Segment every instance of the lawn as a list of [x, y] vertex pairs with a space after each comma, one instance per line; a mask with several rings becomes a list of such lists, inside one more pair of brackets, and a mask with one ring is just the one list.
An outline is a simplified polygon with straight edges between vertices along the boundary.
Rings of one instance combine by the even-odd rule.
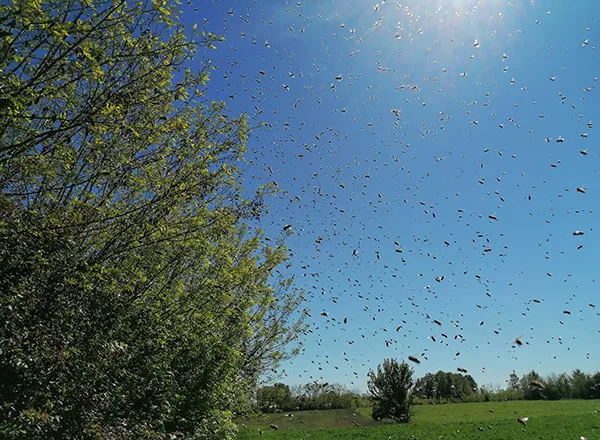
[[[274, 414], [255, 419], [244, 421], [246, 428], [240, 429], [240, 439], [284, 439], [288, 440], [305, 439], [317, 440], [334, 439], [422, 440], [429, 439], [441, 440], [460, 439], [540, 439], [559, 440], [587, 438], [591, 440], [600, 439], [600, 401], [569, 400], [565, 401], [518, 401], [415, 406], [414, 416], [410, 424], [401, 425], [372, 421], [369, 408], [296, 412], [292, 418], [284, 414]], [[517, 422], [517, 417], [530, 417], [526, 428]], [[278, 430], [270, 429], [270, 424], [277, 425]]]

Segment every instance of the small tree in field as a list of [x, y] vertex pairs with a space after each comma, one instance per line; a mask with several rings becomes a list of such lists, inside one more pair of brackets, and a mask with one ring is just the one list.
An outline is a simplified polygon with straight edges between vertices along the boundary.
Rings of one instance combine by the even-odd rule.
[[372, 415], [374, 419], [389, 418], [401, 423], [408, 423], [411, 415], [413, 379], [412, 380], [413, 370], [407, 363], [399, 363], [394, 359], [385, 359], [383, 363], [378, 366], [376, 371], [370, 371], [368, 374], [368, 390], [373, 402], [373, 408]]

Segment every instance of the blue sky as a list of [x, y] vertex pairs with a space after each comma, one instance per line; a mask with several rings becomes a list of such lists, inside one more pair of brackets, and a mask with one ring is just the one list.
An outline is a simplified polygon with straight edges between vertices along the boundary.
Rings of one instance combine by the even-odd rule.
[[[294, 385], [315, 380], [341, 383], [365, 391], [367, 372], [387, 357], [420, 357], [415, 374], [466, 367], [479, 384], [502, 384], [513, 369], [520, 375], [534, 368], [543, 374], [581, 369], [591, 371], [599, 370], [600, 308], [596, 268], [600, 257], [597, 230], [599, 206], [596, 124], [600, 124], [597, 78], [600, 74], [599, 33], [595, 2], [472, 0], [346, 1], [302, 1], [198, 2], [184, 7], [184, 18], [226, 38], [209, 56], [215, 66], [207, 92], [211, 99], [224, 100], [233, 114], [245, 113], [268, 126], [254, 131], [248, 144], [247, 187], [275, 180], [286, 194], [270, 202], [270, 211], [260, 224], [270, 236], [279, 236], [283, 225], [291, 223], [294, 233], [287, 241], [292, 253], [289, 266], [281, 271], [296, 278], [295, 286], [305, 291], [311, 332], [304, 337], [304, 354], [285, 364], [283, 381]], [[518, 336], [525, 345], [514, 345]]]

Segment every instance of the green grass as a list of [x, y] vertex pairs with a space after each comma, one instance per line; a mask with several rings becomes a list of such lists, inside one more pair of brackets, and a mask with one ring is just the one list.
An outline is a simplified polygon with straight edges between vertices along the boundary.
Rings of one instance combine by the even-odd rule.
[[[239, 439], [286, 440], [366, 439], [373, 440], [408, 440], [412, 438], [439, 440], [479, 439], [483, 440], [518, 439], [578, 440], [581, 436], [594, 440], [600, 440], [600, 401], [569, 400], [565, 401], [529, 401], [472, 403], [416, 406], [412, 423], [402, 425], [370, 420], [370, 409], [309, 411], [295, 412], [292, 419], [283, 414], [274, 414], [244, 422], [247, 428], [240, 429]], [[517, 417], [529, 417], [528, 426], [524, 427], [516, 421]], [[275, 430], [269, 428], [270, 423], [280, 428]], [[357, 428], [353, 421], [362, 426]]]
[[342, 428], [345, 427], [356, 427], [355, 423], [364, 426], [380, 425], [383, 423], [374, 421], [371, 417], [371, 412], [370, 408], [360, 408], [356, 409], [346, 409], [324, 410], [305, 411], [291, 412], [295, 415], [291, 418], [285, 413], [268, 414], [247, 420], [241, 421], [248, 429], [269, 429], [269, 424], [276, 424], [281, 430], [298, 429]]

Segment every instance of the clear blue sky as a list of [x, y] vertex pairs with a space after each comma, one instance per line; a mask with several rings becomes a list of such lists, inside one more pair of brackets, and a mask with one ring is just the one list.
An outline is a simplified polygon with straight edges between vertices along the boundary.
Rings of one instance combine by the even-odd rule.
[[[304, 353], [285, 365], [284, 383], [297, 384], [315, 380], [342, 383], [364, 391], [367, 372], [387, 357], [420, 357], [415, 374], [466, 367], [479, 384], [502, 384], [513, 369], [520, 375], [532, 369], [544, 374], [581, 369], [588, 371], [600, 370], [600, 304], [597, 279], [600, 250], [597, 227], [600, 201], [598, 184], [600, 104], [597, 78], [600, 74], [598, 3], [590, 0], [480, 1], [464, 0], [346, 1], [242, 1], [185, 4], [185, 19], [227, 38], [208, 54], [216, 67], [208, 89], [210, 98], [225, 101], [233, 113], [246, 113], [270, 126], [254, 132], [248, 146], [251, 163], [245, 176], [248, 187], [275, 180], [287, 195], [270, 203], [271, 210], [260, 225], [272, 236], [278, 236], [284, 224], [292, 224], [290, 267], [281, 270], [296, 277], [296, 286], [306, 291], [312, 331], [304, 339]], [[519, 336], [525, 345], [517, 347], [513, 341]]]

